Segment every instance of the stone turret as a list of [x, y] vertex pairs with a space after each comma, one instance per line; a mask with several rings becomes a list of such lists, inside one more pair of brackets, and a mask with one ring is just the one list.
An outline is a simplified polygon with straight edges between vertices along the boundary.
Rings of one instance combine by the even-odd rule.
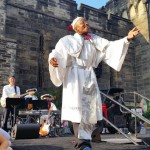
[[141, 32], [141, 33], [149, 43], [150, 33], [149, 25], [149, 8], [150, 2], [147, 0], [122, 0], [124, 1], [116, 0], [111, 0], [106, 4], [105, 9], [106, 13], [109, 13], [117, 15], [131, 20], [135, 26], [139, 28]]
[[149, 51], [150, 47], [150, 42], [149, 44], [150, 38], [150, 1], [148, 0], [122, 0], [124, 1], [118, 0], [111, 0], [106, 4], [105, 8], [105, 12], [109, 14], [114, 14], [131, 20], [134, 25], [135, 26], [139, 29], [140, 29], [141, 34], [134, 40], [135, 45], [134, 50], [135, 48], [135, 55], [134, 59], [135, 63], [135, 69], [134, 73], [136, 78], [135, 86], [136, 84], [137, 90], [138, 92], [144, 95], [147, 95], [147, 97], [150, 97], [150, 87], [149, 89], [150, 83], [150, 72], [149, 74], [150, 68], [149, 66], [150, 62], [150, 58], [149, 60], [150, 55]]
[[141, 33], [148, 42], [149, 40], [149, 33], [150, 35], [149, 28], [149, 24], [148, 26], [149, 22], [148, 9], [148, 5], [149, 5], [148, 1], [144, 0], [133, 0], [135, 1], [131, 1], [128, 3], [129, 13], [130, 19], [137, 28], [139, 28]]

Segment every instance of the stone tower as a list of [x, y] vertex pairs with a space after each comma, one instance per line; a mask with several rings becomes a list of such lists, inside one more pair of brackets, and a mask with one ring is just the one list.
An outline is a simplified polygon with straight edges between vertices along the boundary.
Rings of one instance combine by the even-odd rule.
[[135, 68], [134, 72], [136, 79], [136, 83], [135, 83], [137, 88], [136, 90], [140, 93], [149, 97], [150, 99], [150, 64], [150, 38], [150, 1], [148, 0], [121, 0], [123, 1], [117, 0], [111, 0], [106, 4], [105, 8], [105, 12], [109, 14], [114, 14], [124, 18], [126, 18], [132, 21], [133, 25], [140, 29], [141, 35], [137, 37], [135, 41], [134, 39], [135, 46], [134, 44], [135, 58], [135, 65], [134, 63]]
[[131, 20], [135, 26], [139, 28], [141, 33], [148, 42], [150, 41], [149, 38], [150, 38], [149, 19], [149, 7], [150, 3], [149, 0], [122, 0], [124, 1], [116, 0], [111, 0], [106, 4], [105, 9], [105, 11], [108, 13], [114, 14]]

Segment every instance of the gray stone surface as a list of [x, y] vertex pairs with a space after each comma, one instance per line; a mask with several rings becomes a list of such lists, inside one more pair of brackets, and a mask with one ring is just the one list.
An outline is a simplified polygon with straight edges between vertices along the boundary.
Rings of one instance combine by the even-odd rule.
[[[35, 139], [28, 139], [24, 140], [22, 139], [13, 141], [13, 146], [12, 146], [14, 150], [74, 150], [72, 141], [73, 143], [74, 137], [71, 135], [67, 135], [69, 136], [61, 137], [51, 137]], [[120, 138], [121, 140], [123, 137], [121, 135], [117, 134], [112, 135], [108, 134], [103, 134], [101, 135], [102, 139], [102, 142], [98, 143], [96, 143], [92, 142], [92, 145], [93, 149], [91, 150], [146, 150], [150, 149], [150, 147], [148, 147], [144, 145], [139, 145], [137, 146], [131, 143], [126, 144], [121, 143], [117, 143], [105, 142], [106, 139], [116, 139]]]
[[[146, 5], [146, 0], [126, 0], [122, 1], [110, 0], [104, 9], [96, 9], [86, 5], [82, 4], [78, 10], [76, 1], [72, 0], [32, 0], [28, 1], [22, 0], [0, 0], [0, 38], [0, 44], [0, 93], [2, 90], [2, 86], [7, 83], [7, 76], [11, 73], [15, 74], [17, 78], [17, 83], [21, 88], [22, 93], [29, 88], [36, 87], [44, 92], [47, 87], [51, 89], [54, 87], [49, 78], [48, 65], [47, 61], [49, 52], [54, 49], [55, 45], [60, 38], [68, 34], [67, 28], [68, 26], [76, 16], [83, 16], [88, 19], [92, 32], [111, 41], [119, 39], [127, 35], [128, 31], [135, 25], [142, 28], [142, 33], [136, 39], [131, 42], [125, 61], [120, 72], [116, 72], [104, 63], [102, 63], [102, 74], [100, 79], [98, 79], [98, 84], [101, 90], [112, 87], [119, 87], [123, 88], [127, 91], [137, 91], [141, 94], [149, 98], [150, 98], [150, 58], [149, 60], [150, 53], [149, 49], [150, 45], [147, 40], [149, 37], [149, 25], [148, 27], [149, 12], [145, 9], [150, 7], [150, 3], [148, 0]], [[135, 12], [137, 12], [132, 20], [125, 19], [119, 16], [129, 16], [131, 10], [130, 6], [135, 7]], [[5, 38], [15, 40], [15, 44], [5, 41]], [[111, 11], [112, 15], [108, 15], [109, 11]], [[41, 41], [41, 36], [45, 38]], [[138, 14], [142, 9], [142, 13]], [[49, 35], [48, 39], [45, 35]], [[128, 101], [132, 101], [132, 99], [128, 99]]]
[[[44, 88], [51, 87], [52, 85], [49, 78], [47, 58], [50, 51], [54, 48], [57, 41], [62, 37], [68, 34], [67, 29], [68, 26], [74, 18], [78, 15], [85, 16], [88, 20], [91, 27], [92, 32], [105, 38], [109, 40], [115, 40], [124, 37], [127, 33], [131, 26], [130, 21], [119, 17], [113, 16], [108, 20], [107, 14], [96, 9], [90, 7], [86, 5], [81, 5], [81, 7], [78, 11], [76, 2], [72, 0], [58, 0], [56, 1], [52, 0], [48, 1], [38, 0], [25, 1], [17, 0], [8, 0], [6, 3], [6, 37], [14, 39], [17, 41], [17, 54], [16, 65], [14, 71], [17, 76], [17, 80], [18, 84], [21, 88], [22, 93], [27, 89], [34, 86], [35, 87]], [[134, 84], [135, 77], [133, 73], [134, 59], [134, 54], [131, 47], [127, 56], [122, 70], [119, 74], [114, 71], [110, 68], [103, 62], [102, 69], [102, 75], [98, 82], [100, 89], [105, 89], [110, 87], [115, 87], [118, 85], [123, 88], [135, 89]], [[41, 34], [44, 38], [44, 42], [42, 44], [40, 41]], [[49, 40], [44, 36], [49, 33], [50, 36]], [[73, 34], [73, 32], [70, 33]]]
[[16, 41], [11, 39], [5, 38], [0, 38], [0, 98], [1, 96], [2, 89], [4, 85], [8, 84], [8, 80], [7, 79], [9, 75], [13, 75], [15, 74], [16, 58]]

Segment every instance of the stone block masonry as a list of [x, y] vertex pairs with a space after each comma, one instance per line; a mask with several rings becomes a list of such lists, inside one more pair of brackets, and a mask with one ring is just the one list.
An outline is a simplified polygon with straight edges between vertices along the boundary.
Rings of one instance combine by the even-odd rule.
[[9, 75], [15, 75], [16, 59], [16, 41], [11, 39], [8, 39], [0, 38], [0, 84], [1, 82], [0, 87], [0, 97], [2, 92], [2, 87], [7, 84], [8, 84], [8, 80], [7, 79]]
[[[105, 10], [98, 9], [82, 4], [79, 10], [77, 8], [77, 3], [73, 0], [30, 0], [26, 1], [20, 0], [2, 0], [0, 3], [0, 21], [1, 19], [0, 28], [0, 34], [2, 41], [0, 45], [1, 52], [3, 56], [0, 60], [1, 74], [0, 81], [1, 85], [5, 84], [6, 80], [5, 78], [8, 74], [13, 73], [17, 76], [17, 83], [21, 88], [22, 93], [29, 88], [35, 87], [42, 90], [53, 86], [49, 78], [48, 65], [47, 61], [49, 52], [53, 49], [60, 38], [68, 34], [67, 28], [68, 26], [76, 16], [83, 16], [88, 20], [91, 27], [91, 32], [112, 41], [126, 36], [128, 32], [133, 26], [132, 22], [130, 20], [120, 17], [122, 13], [127, 7], [125, 1], [119, 1], [111, 0], [106, 6]], [[138, 89], [138, 91], [143, 93], [150, 98], [150, 92], [147, 87], [150, 86], [149, 81], [149, 65], [148, 67], [149, 59], [149, 54], [148, 52], [149, 46], [141, 36], [137, 39], [132, 41], [127, 55], [121, 71], [118, 73], [103, 63], [100, 72], [101, 74], [98, 82], [100, 89], [115, 87], [121, 87], [128, 91], [133, 91]], [[106, 12], [111, 8], [115, 14], [108, 15]], [[7, 39], [12, 39], [9, 43]], [[8, 43], [9, 49], [7, 46]]]

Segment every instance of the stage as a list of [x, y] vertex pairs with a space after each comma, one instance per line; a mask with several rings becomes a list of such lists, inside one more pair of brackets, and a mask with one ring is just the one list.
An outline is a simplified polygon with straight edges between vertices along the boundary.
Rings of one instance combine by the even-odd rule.
[[[68, 134], [63, 137], [41, 137], [37, 139], [24, 139], [14, 140], [12, 144], [13, 150], [50, 150], [73, 150], [73, 142], [74, 138], [73, 136]], [[114, 139], [114, 138], [119, 139], [121, 139], [121, 142], [124, 137], [121, 136], [123, 135], [117, 134], [103, 134], [101, 135], [102, 141], [103, 142], [97, 143], [92, 142], [93, 149], [91, 150], [143, 150], [141, 149], [146, 150], [150, 149], [150, 148], [146, 147], [148, 146], [143, 145], [139, 145], [137, 146], [131, 143], [114, 143], [109, 140], [109, 142], [106, 140], [111, 139], [115, 140]]]

